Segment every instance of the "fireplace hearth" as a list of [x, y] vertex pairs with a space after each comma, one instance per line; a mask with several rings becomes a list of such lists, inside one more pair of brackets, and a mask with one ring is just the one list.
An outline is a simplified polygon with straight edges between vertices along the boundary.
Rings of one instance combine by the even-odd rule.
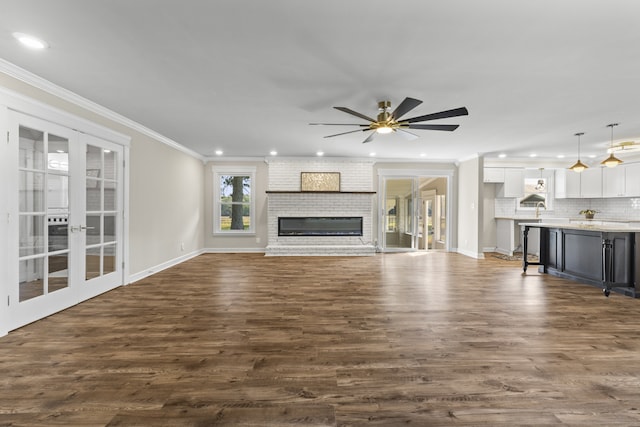
[[278, 236], [363, 236], [363, 217], [278, 217]]

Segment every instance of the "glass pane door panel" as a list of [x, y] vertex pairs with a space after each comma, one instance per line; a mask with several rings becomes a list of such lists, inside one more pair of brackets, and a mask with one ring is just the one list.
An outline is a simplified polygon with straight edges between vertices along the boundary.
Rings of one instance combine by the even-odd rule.
[[63, 210], [66, 211], [69, 209], [69, 177], [65, 175], [48, 174], [47, 185], [48, 189], [47, 196], [48, 212]]
[[52, 134], [48, 134], [47, 165], [48, 169], [52, 171], [69, 172], [69, 142], [67, 138], [62, 137]]
[[86, 257], [85, 279], [88, 280], [96, 278], [101, 276], [101, 247], [94, 248], [86, 248]]
[[44, 132], [21, 126], [20, 126], [19, 131], [19, 168], [34, 170], [45, 170], [44, 142]]
[[39, 212], [44, 212], [45, 200], [44, 181], [45, 183], [45, 174], [39, 172], [19, 171], [18, 180], [19, 178], [19, 211], [32, 213]]
[[114, 182], [110, 182], [106, 181], [108, 182], [104, 182], [104, 211], [115, 211], [117, 207], [116, 204], [116, 189], [115, 191], [116, 183]]
[[20, 302], [44, 295], [44, 257], [37, 258], [19, 261], [19, 300]]
[[117, 153], [109, 150], [103, 150], [104, 160], [104, 178], [108, 180], [116, 180], [117, 174], [116, 176], [116, 171]]
[[86, 187], [86, 210], [90, 212], [102, 211], [102, 180], [91, 179], [87, 178]]
[[116, 271], [116, 244], [111, 244], [109, 245], [105, 245], [103, 249], [103, 274], [105, 275], [110, 273]]
[[110, 242], [114, 242], [116, 239], [116, 214], [105, 214], [103, 219], [104, 221], [104, 227], [103, 242], [107, 243]]
[[101, 219], [101, 215], [86, 215], [86, 245], [94, 245], [102, 243], [102, 234]]
[[102, 148], [92, 145], [87, 145], [86, 156], [86, 176], [89, 177], [100, 178], [104, 178], [103, 168], [103, 164], [102, 155], [103, 151]]
[[385, 182], [386, 201], [385, 206], [385, 248], [400, 248], [407, 249], [414, 248], [414, 233], [413, 228], [415, 221], [413, 217], [414, 206], [413, 193], [413, 178], [402, 178], [394, 179], [388, 178]]
[[49, 216], [47, 220], [48, 226], [48, 246], [49, 252], [56, 252], [70, 249], [69, 248], [69, 241], [68, 214], [63, 214], [61, 215]]
[[48, 292], [51, 293], [69, 286], [69, 256], [68, 252], [49, 256]]
[[44, 223], [45, 219], [45, 215], [20, 215], [19, 222], [19, 256], [22, 257], [40, 254], [44, 253], [45, 239], [45, 227]]

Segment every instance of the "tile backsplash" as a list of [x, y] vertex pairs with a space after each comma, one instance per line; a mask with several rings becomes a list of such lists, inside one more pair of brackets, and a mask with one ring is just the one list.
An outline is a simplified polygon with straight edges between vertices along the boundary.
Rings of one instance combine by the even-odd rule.
[[[598, 212], [597, 219], [625, 220], [640, 221], [640, 198], [600, 198], [596, 199], [554, 199], [553, 210], [547, 211], [541, 210], [541, 217], [580, 218], [579, 212], [584, 209], [594, 209]], [[495, 198], [495, 216], [507, 216], [524, 215], [521, 211], [516, 211], [516, 198]]]

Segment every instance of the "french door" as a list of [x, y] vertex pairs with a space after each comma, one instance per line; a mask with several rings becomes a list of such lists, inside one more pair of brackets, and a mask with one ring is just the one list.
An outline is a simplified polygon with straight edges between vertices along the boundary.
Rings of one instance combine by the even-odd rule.
[[386, 177], [383, 181], [383, 187], [384, 207], [381, 213], [382, 230], [381, 241], [383, 250], [388, 251], [398, 251], [417, 250], [419, 245], [418, 232], [419, 219], [417, 214], [420, 205], [415, 178], [393, 177]]
[[10, 143], [17, 163], [12, 181], [17, 183], [12, 213], [16, 226], [10, 230], [10, 238], [14, 243], [15, 251], [9, 294], [9, 327], [13, 329], [49, 315], [123, 284], [123, 147], [117, 144], [17, 112], [10, 114]]
[[432, 175], [419, 170], [412, 171], [398, 170], [387, 170], [381, 169], [379, 173], [379, 204], [381, 208], [379, 218], [379, 240], [381, 249], [385, 252], [399, 252], [421, 250], [443, 249], [448, 250], [448, 241], [446, 237], [448, 233], [446, 195], [450, 190], [450, 173], [438, 171]]

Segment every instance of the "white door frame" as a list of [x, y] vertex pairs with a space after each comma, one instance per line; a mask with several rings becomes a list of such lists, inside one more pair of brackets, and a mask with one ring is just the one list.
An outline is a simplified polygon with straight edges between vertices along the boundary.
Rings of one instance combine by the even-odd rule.
[[452, 169], [378, 169], [378, 239], [381, 248], [384, 252], [383, 241], [384, 243], [384, 210], [386, 197], [385, 190], [385, 178], [417, 178], [422, 177], [447, 178], [447, 191], [446, 204], [447, 226], [445, 244], [445, 251], [451, 251], [452, 231], [454, 224], [450, 219], [452, 216], [452, 204], [455, 199], [453, 188], [453, 179], [455, 171]]

